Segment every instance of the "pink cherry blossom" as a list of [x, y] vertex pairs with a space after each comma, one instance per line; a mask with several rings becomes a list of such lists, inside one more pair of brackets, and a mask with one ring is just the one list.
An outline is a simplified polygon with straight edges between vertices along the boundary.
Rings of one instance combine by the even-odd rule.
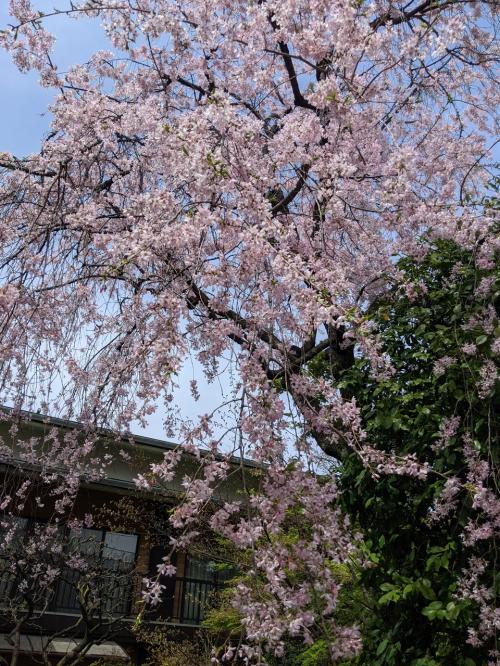
[[[374, 377], [383, 380], [395, 372], [366, 316], [367, 308], [397, 274], [394, 258], [422, 252], [419, 237], [449, 238], [478, 253], [478, 266], [492, 267], [499, 247], [492, 210], [479, 204], [490, 175], [493, 139], [498, 133], [494, 6], [487, 2], [417, 3], [325, 1], [153, 0], [119, 3], [114, 0], [75, 0], [50, 13], [54, 27], [58, 14], [98, 18], [111, 46], [62, 73], [54, 60], [48, 18], [29, 0], [10, 0], [13, 25], [0, 32], [0, 42], [22, 72], [36, 70], [42, 85], [54, 88], [50, 131], [39, 153], [23, 157], [0, 153], [0, 399], [18, 414], [37, 409], [82, 423], [81, 430], [24, 442], [13, 429], [0, 450], [2, 458], [16, 449], [24, 464], [37, 465], [61, 521], [70, 511], [81, 481], [100, 479], [112, 457], [95, 450], [99, 426], [128, 437], [132, 423], [144, 424], [161, 403], [167, 427], [176, 428], [185, 450], [195, 456], [200, 469], [183, 477], [181, 501], [172, 515], [172, 547], [187, 547], [199, 534], [198, 518], [215, 504], [210, 526], [242, 550], [252, 550], [252, 570], [265, 587], [265, 600], [242, 583], [236, 603], [247, 631], [246, 655], [259, 654], [264, 645], [279, 655], [289, 633], [310, 642], [318, 620], [332, 636], [332, 660], [348, 658], [361, 648], [357, 627], [339, 627], [334, 615], [339, 586], [328, 565], [349, 562], [360, 540], [337, 507], [334, 476], [325, 481], [315, 474], [319, 451], [333, 463], [354, 450], [371, 474], [409, 475], [426, 484], [433, 473], [431, 462], [412, 455], [401, 458], [368, 445], [356, 399], [307, 371], [314, 360], [325, 360], [336, 380], [360, 353], [370, 360]], [[178, 371], [190, 355], [198, 360], [209, 383], [229, 367], [234, 381], [225, 405], [177, 428], [172, 398]], [[493, 498], [486, 492], [485, 471], [465, 442], [470, 481], [480, 519], [466, 531], [468, 540], [488, 538], [497, 530]], [[160, 488], [182, 472], [181, 453], [171, 452], [135, 481], [140, 489]], [[230, 455], [253, 460], [259, 480], [240, 468], [241, 502], [228, 502], [222, 487], [236, 479]], [[290, 515], [302, 515], [309, 528], [293, 545], [282, 539]], [[493, 333], [498, 317], [493, 307], [467, 326]], [[489, 359], [481, 368], [481, 396], [490, 392], [497, 372]], [[144, 600], [158, 604], [163, 587], [157, 580], [144, 581]], [[29, 489], [20, 487], [0, 502], [24, 507]], [[429, 371], [442, 376], [457, 360], [445, 355]], [[294, 567], [304, 573], [305, 584], [288, 581], [283, 572]], [[498, 616], [485, 611], [483, 634], [491, 633]], [[439, 434], [444, 447], [456, 424], [446, 423]], [[451, 504], [456, 496], [451, 479], [441, 498]], [[407, 284], [410, 299], [422, 293], [421, 285]], [[476, 294], [483, 299], [491, 285], [483, 281]], [[320, 599], [317, 611], [309, 611], [311, 597]]]

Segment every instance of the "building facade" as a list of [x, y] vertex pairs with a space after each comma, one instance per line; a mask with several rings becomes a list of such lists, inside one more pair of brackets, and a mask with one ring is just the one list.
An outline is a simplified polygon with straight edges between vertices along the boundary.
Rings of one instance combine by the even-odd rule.
[[[58, 438], [80, 437], [79, 424], [35, 415], [25, 416], [15, 429], [5, 412], [0, 425], [0, 482], [4, 498], [16, 497], [29, 484], [16, 511], [0, 494], [0, 504], [8, 507], [0, 516], [0, 597], [0, 657], [8, 663], [48, 663], [64, 666], [101, 659], [118, 658], [140, 663], [142, 659], [141, 634], [144, 628], [174, 629], [184, 635], [195, 632], [199, 627], [207, 607], [214, 602], [232, 572], [231, 562], [206, 530], [189, 551], [177, 551], [174, 556], [175, 576], [157, 578], [157, 566], [170, 548], [169, 514], [183, 493], [182, 478], [195, 475], [199, 462], [194, 456], [183, 454], [174, 479], [160, 489], [147, 492], [137, 490], [134, 478], [162, 460], [165, 452], [176, 447], [172, 443], [139, 436], [132, 440], [114, 440], [106, 433], [100, 434], [92, 455], [108, 461], [104, 472], [81, 483], [66, 520], [54, 519], [55, 502], [62, 501], [37, 462], [36, 447], [40, 447], [40, 461], [46, 455], [45, 444], [53, 447]], [[214, 506], [225, 501], [241, 500], [241, 473], [258, 485], [259, 469], [250, 462], [231, 458], [232, 472], [214, 495]], [[161, 602], [151, 607], [144, 606], [141, 592], [145, 578], [152, 578], [162, 586]], [[36, 481], [44, 474], [44, 484]], [[31, 456], [23, 455], [27, 447]]]

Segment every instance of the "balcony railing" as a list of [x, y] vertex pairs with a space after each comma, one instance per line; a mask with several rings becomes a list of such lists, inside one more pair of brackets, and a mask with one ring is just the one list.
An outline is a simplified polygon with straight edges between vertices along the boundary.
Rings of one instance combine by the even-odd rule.
[[[131, 567], [117, 562], [110, 570], [101, 570], [93, 582], [92, 587], [87, 594], [85, 586], [80, 585], [81, 577], [78, 571], [69, 569], [65, 570], [56, 585], [51, 603], [51, 611], [71, 613], [80, 612], [80, 603], [89, 603], [97, 611], [105, 615], [114, 616], [127, 616], [131, 613], [137, 576], [133, 574]], [[88, 594], [87, 602], [83, 598]]]
[[200, 624], [208, 607], [213, 604], [219, 592], [222, 588], [222, 584], [217, 584], [211, 581], [202, 580], [184, 577], [179, 577], [176, 579], [177, 591], [180, 599], [179, 610], [179, 622], [189, 624]]
[[[50, 588], [45, 589], [41, 587], [37, 590], [30, 590], [30, 594], [33, 600], [35, 609], [64, 614], [81, 614], [82, 604], [87, 608], [87, 612], [109, 616], [130, 616], [137, 586], [137, 577], [132, 571], [130, 567], [118, 562], [115, 566], [100, 570], [89, 585], [78, 571], [67, 568], [63, 570], [57, 582]], [[4, 572], [0, 577], [0, 605], [7, 606], [17, 601], [16, 597], [20, 596], [17, 591], [21, 581], [14, 575], [9, 572]]]
[[[109, 616], [131, 617], [134, 613], [134, 601], [138, 596], [140, 576], [122, 563], [117, 562], [114, 568], [100, 572], [92, 582], [92, 586], [86, 586], [85, 581], [77, 571], [69, 569], [64, 570], [52, 589], [46, 592], [40, 591], [34, 606], [50, 612], [72, 615], [81, 613], [82, 602], [94, 612]], [[182, 624], [199, 625], [203, 619], [207, 607], [213, 603], [217, 595], [222, 588], [222, 584], [188, 577], [176, 577], [172, 589], [172, 594], [166, 595], [161, 604], [150, 616], [155, 621], [166, 621]], [[20, 582], [12, 573], [4, 572], [0, 577], [0, 607], [16, 602], [17, 587]]]

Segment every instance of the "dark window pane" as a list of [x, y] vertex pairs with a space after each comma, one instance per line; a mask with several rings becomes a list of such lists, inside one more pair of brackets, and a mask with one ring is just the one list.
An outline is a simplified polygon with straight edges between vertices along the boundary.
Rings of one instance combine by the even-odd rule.
[[191, 556], [187, 556], [185, 577], [188, 578], [205, 581], [212, 581], [214, 578], [214, 572], [210, 561], [202, 560]]
[[71, 529], [69, 533], [69, 546], [70, 550], [79, 552], [86, 555], [98, 557], [101, 547], [103, 530], [85, 528], [81, 529]]
[[[156, 620], [164, 620], [171, 619], [173, 614], [175, 592], [176, 580], [176, 576], [160, 576], [159, 581], [164, 587], [161, 598], [161, 602], [156, 606], [149, 609], [148, 614], [149, 619]], [[167, 553], [167, 548], [164, 546], [155, 546], [150, 550], [149, 569], [149, 576], [153, 578], [158, 575], [158, 565], [163, 564], [163, 558]], [[172, 559], [172, 565], [176, 565], [177, 557], [175, 553]]]
[[138, 536], [129, 534], [107, 532], [104, 539], [103, 558], [107, 560], [118, 560], [122, 562], [133, 563], [135, 558]]
[[16, 575], [12, 569], [14, 564], [14, 570], [16, 569], [15, 564], [16, 554], [22, 552], [23, 545], [23, 540], [26, 534], [28, 522], [28, 518], [3, 516], [2, 519], [2, 525], [0, 531], [0, 603], [8, 599], [15, 591], [17, 586]]

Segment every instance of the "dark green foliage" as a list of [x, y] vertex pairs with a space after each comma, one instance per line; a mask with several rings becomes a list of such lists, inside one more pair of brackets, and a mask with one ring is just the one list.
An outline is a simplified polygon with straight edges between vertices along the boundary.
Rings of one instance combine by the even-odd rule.
[[[367, 316], [378, 325], [383, 350], [391, 359], [396, 372], [388, 379], [374, 380], [368, 360], [359, 358], [352, 369], [345, 371], [339, 388], [354, 396], [361, 410], [368, 442], [380, 450], [400, 455], [415, 454], [420, 462], [428, 462], [434, 471], [424, 480], [391, 474], [376, 479], [353, 452], [344, 463], [340, 475], [344, 508], [360, 526], [366, 538], [366, 554], [373, 566], [362, 571], [360, 582], [372, 597], [373, 613], [362, 613], [366, 649], [358, 663], [374, 666], [407, 664], [413, 666], [479, 666], [488, 663], [488, 645], [473, 649], [467, 642], [467, 629], [478, 624], [478, 606], [473, 602], [456, 600], [457, 580], [471, 553], [487, 559], [491, 566], [484, 583], [493, 586], [495, 551], [491, 538], [479, 541], [470, 548], [464, 546], [462, 535], [467, 522], [480, 516], [472, 506], [473, 487], [468, 484], [463, 435], [469, 432], [476, 454], [491, 465], [490, 488], [498, 477], [499, 454], [497, 417], [498, 393], [481, 391], [481, 369], [487, 359], [495, 359], [490, 346], [500, 333], [498, 319], [500, 280], [498, 268], [479, 268], [476, 253], [458, 248], [453, 242], [435, 242], [422, 261], [403, 259], [398, 262], [404, 278], [374, 304]], [[457, 507], [441, 522], [431, 521], [432, 506], [440, 497], [446, 478], [453, 475], [462, 482]], [[457, 416], [461, 419], [458, 431], [444, 446], [436, 448], [443, 419]], [[446, 356], [453, 360], [441, 374], [432, 371], [435, 363]], [[475, 343], [476, 353], [464, 353], [463, 345]], [[484, 278], [492, 279], [488, 289], [477, 289]]]

